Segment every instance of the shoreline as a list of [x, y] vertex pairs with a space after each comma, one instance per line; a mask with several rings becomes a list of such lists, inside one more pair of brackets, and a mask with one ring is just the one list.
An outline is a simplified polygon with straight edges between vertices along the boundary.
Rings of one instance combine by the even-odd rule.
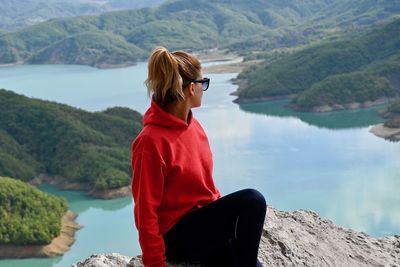
[[88, 196], [99, 199], [110, 199], [126, 197], [131, 194], [131, 185], [129, 185], [118, 188], [106, 190], [98, 190], [94, 189], [87, 183], [79, 183], [69, 182], [59, 179], [53, 178], [53, 179], [47, 176], [42, 174], [28, 182], [30, 184], [36, 186], [43, 184], [48, 184], [56, 187], [61, 190], [84, 191]]
[[225, 53], [224, 51], [217, 49], [212, 49], [210, 50], [194, 51], [192, 54], [196, 56], [201, 63], [216, 62], [220, 62], [231, 61], [241, 57], [239, 55], [232, 53]]
[[0, 64], [0, 68], [12, 67], [24, 65], [32, 65], [30, 66], [39, 65], [69, 65], [86, 66], [94, 68], [100, 70], [112, 69], [125, 68], [131, 67], [137, 65], [138, 62], [134, 62], [115, 64], [103, 63], [91, 65], [92, 64], [80, 64], [60, 63], [53, 63], [33, 64], [25, 62], [17, 62], [4, 64]]
[[[390, 103], [391, 99], [387, 98], [380, 98], [374, 101], [369, 101], [362, 103], [355, 102], [344, 104], [336, 104], [331, 106], [327, 105], [316, 107], [310, 109], [300, 108], [297, 106], [292, 104], [288, 104], [287, 107], [296, 112], [321, 113], [340, 111], [347, 110], [354, 110], [372, 107]], [[400, 141], [400, 128], [391, 128], [384, 125], [384, 123], [379, 124], [375, 125], [368, 131], [378, 137], [383, 138], [386, 140], [395, 141], [395, 142]], [[239, 104], [250, 104], [267, 102], [271, 101], [278, 100], [290, 99], [292, 96], [285, 95], [287, 96], [268, 97], [250, 98], [252, 99], [241, 98], [237, 98], [232, 102]], [[236, 91], [230, 94], [235, 95]]]
[[313, 112], [320, 113], [337, 111], [346, 110], [350, 110], [366, 108], [382, 105], [390, 103], [390, 99], [388, 98], [380, 98], [373, 101], [359, 102], [353, 102], [349, 103], [341, 104], [326, 105], [309, 108], [304, 108], [300, 107], [297, 105], [290, 104], [289, 107], [295, 111], [306, 112]]
[[[382, 105], [390, 103], [391, 99], [387, 98], [380, 98], [373, 101], [367, 101], [362, 103], [360, 102], [354, 102], [342, 104], [326, 105], [309, 108], [304, 108], [294, 104], [288, 104], [288, 107], [294, 111], [299, 112], [322, 113], [327, 112], [331, 112], [345, 110], [350, 110], [366, 108]], [[294, 95], [283, 95], [281, 96], [258, 97], [256, 98], [237, 98], [233, 100], [234, 103], [241, 104], [250, 104], [267, 102], [277, 100], [291, 99]], [[231, 95], [235, 95], [237, 93], [232, 91]]]
[[224, 64], [220, 64], [212, 66], [207, 66], [203, 67], [203, 72], [206, 73], [216, 74], [231, 73], [239, 73], [246, 67], [254, 64], [258, 64], [262, 61], [258, 60], [244, 61], [242, 57], [238, 57], [233, 59], [232, 60], [238, 60], [238, 62], [228, 63]]
[[400, 141], [400, 128], [391, 128], [384, 126], [383, 122], [382, 124], [378, 124], [372, 127], [369, 131], [370, 132], [376, 136], [382, 138], [395, 141]]
[[44, 245], [29, 245], [25, 246], [7, 245], [0, 245], [0, 259], [11, 259], [34, 258], [46, 258], [60, 256], [64, 255], [68, 251], [75, 241], [75, 233], [83, 227], [75, 221], [78, 215], [69, 210], [62, 216], [62, 226], [60, 231], [60, 235], [54, 238], [50, 244]]
[[254, 60], [244, 61], [244, 57], [234, 53], [225, 53], [223, 50], [213, 49], [212, 50], [200, 51], [192, 53], [200, 60], [201, 64], [212, 62], [221, 62], [221, 64], [201, 67], [204, 73], [212, 74], [233, 73], [240, 73], [245, 67], [263, 62], [263, 60]]
[[[231, 63], [218, 65], [222, 69], [214, 68], [215, 66], [206, 67], [203, 69], [210, 68], [212, 71], [207, 73], [219, 73], [240, 72], [240, 70], [248, 64], [243, 64], [243, 57], [233, 53], [226, 53], [222, 50], [216, 49], [203, 50], [191, 52], [200, 60], [201, 63], [216, 62], [225, 62], [236, 60], [240, 60], [240, 63]], [[17, 62], [0, 64], [0, 68], [5, 67], [10, 67], [22, 65], [71, 65], [86, 66], [94, 68], [101, 70], [110, 69], [126, 68], [134, 66], [141, 62], [146, 62], [149, 58], [141, 58], [136, 61], [132, 62], [114, 63], [102, 63], [102, 62], [91, 64], [90, 63], [84, 64], [59, 62], [60, 63], [43, 62], [45, 63], [32, 64], [28, 62], [22, 61]], [[254, 63], [258, 60], [249, 61], [250, 64]]]
[[[291, 99], [290, 98], [294, 96], [292, 95], [283, 95], [279, 96], [270, 96], [266, 97], [248, 98], [239, 98], [239, 97], [233, 100], [234, 103], [239, 104], [250, 104], [267, 102], [277, 100]], [[236, 90], [235, 92], [232, 92], [231, 95], [235, 95], [237, 94]]]
[[4, 63], [0, 64], [0, 68], [7, 67], [11, 67], [20, 65], [24, 65], [24, 62], [20, 61], [22, 62], [7, 63]]
[[92, 65], [88, 65], [88, 66], [96, 68], [100, 70], [111, 69], [127, 68], [129, 67], [136, 66], [142, 60], [140, 60], [135, 62], [117, 63], [113, 64], [109, 63], [101, 63]]
[[131, 185], [128, 185], [123, 187], [107, 190], [102, 191], [94, 190], [87, 192], [87, 196], [88, 195], [94, 198], [108, 200], [118, 198], [126, 197], [130, 195], [131, 193]]

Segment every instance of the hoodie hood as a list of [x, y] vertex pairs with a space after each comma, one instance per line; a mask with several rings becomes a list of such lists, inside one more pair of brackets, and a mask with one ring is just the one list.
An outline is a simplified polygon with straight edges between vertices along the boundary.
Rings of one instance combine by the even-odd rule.
[[188, 118], [189, 123], [188, 123], [173, 115], [165, 111], [153, 100], [152, 100], [150, 108], [146, 111], [143, 118], [143, 122], [144, 126], [149, 125], [154, 125], [162, 127], [187, 127], [191, 124], [192, 120], [192, 111], [190, 110]]

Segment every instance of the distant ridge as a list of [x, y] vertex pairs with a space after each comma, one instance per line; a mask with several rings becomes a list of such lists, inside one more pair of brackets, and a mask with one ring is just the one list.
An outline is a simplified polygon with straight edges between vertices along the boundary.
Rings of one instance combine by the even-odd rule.
[[400, 12], [400, 0], [386, 1], [347, 1], [305, 0], [279, 1], [261, 0], [249, 1], [241, 0], [233, 1], [179, 0], [167, 2], [158, 7], [106, 13], [99, 16], [85, 16], [70, 18], [54, 19], [10, 33], [0, 36], [0, 64], [21, 63], [68, 63], [98, 66], [117, 64], [132, 64], [147, 57], [152, 49], [158, 45], [164, 45], [172, 50], [179, 49], [199, 50], [213, 48], [227, 48], [240, 53], [246, 53], [280, 47], [291, 47], [339, 34], [345, 31], [386, 21]]
[[132, 9], [155, 6], [166, 0], [137, 0], [133, 1], [129, 0], [71, 0], [67, 1], [61, 0], [2, 0], [0, 3], [0, 17], [2, 18], [0, 22], [0, 31], [10, 32], [45, 21], [52, 18], [71, 17], [85, 15], [93, 15], [118, 10]]

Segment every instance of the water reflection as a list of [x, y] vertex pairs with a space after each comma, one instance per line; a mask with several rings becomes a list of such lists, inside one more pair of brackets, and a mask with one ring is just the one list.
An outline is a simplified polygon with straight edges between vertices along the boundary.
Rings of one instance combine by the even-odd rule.
[[378, 116], [378, 111], [384, 107], [383, 105], [362, 109], [319, 113], [295, 112], [290, 110], [289, 108], [285, 107], [288, 103], [288, 100], [277, 100], [279, 101], [263, 102], [264, 103], [245, 104], [239, 105], [240, 109], [246, 112], [266, 115], [278, 117], [294, 117], [299, 119], [309, 125], [317, 126], [318, 128], [337, 129], [362, 128], [383, 122], [383, 119]]
[[3, 267], [16, 267], [14, 266], [23, 267], [52, 267], [60, 262], [63, 259], [60, 257], [55, 257], [57, 258], [39, 259], [18, 259], [4, 260], [0, 260], [0, 266]]
[[[392, 164], [393, 162], [382, 171], [381, 167], [370, 170], [367, 174], [358, 169], [354, 169], [344, 174], [345, 182], [338, 191], [336, 197], [326, 215], [330, 218], [337, 218], [337, 223], [347, 227], [368, 233], [372, 233], [376, 236], [384, 236], [394, 234], [400, 227], [400, 211], [397, 205], [392, 205], [395, 203], [400, 203], [400, 196], [397, 192], [400, 187], [400, 164]], [[383, 175], [387, 177], [382, 179]]]
[[64, 197], [68, 200], [70, 209], [76, 213], [82, 213], [92, 208], [99, 209], [105, 211], [115, 211], [120, 210], [132, 204], [132, 200], [131, 196], [109, 200], [95, 199], [87, 196], [85, 192], [81, 191], [60, 190], [55, 187], [51, 185], [44, 184], [39, 186], [39, 189], [48, 193]]

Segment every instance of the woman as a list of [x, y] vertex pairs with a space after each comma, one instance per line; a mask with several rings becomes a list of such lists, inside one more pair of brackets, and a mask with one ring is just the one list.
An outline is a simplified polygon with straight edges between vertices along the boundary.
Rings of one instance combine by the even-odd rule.
[[136, 226], [138, 230], [143, 262], [146, 267], [165, 267], [165, 261], [177, 261], [196, 262], [211, 266], [232, 266], [249, 267], [262, 266], [256, 259], [266, 211], [265, 199], [258, 191], [250, 189], [242, 190], [221, 198], [212, 178], [212, 156], [206, 134], [198, 122], [193, 116], [191, 108], [200, 107], [203, 93], [208, 89], [210, 80], [203, 77], [200, 62], [193, 55], [179, 51], [171, 53], [162, 46], [154, 50], [148, 62], [148, 77], [146, 84], [152, 97], [151, 106], [144, 115], [144, 128], [132, 144], [132, 164], [133, 172], [132, 191], [135, 203], [134, 212]]

